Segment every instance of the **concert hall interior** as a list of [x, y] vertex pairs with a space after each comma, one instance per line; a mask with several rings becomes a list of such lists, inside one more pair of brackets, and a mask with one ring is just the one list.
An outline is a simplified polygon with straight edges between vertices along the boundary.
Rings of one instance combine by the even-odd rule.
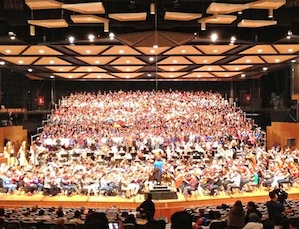
[[[45, 220], [49, 223], [40, 228], [52, 228], [57, 222], [56, 212], [64, 213], [66, 228], [83, 228], [85, 217], [92, 211], [105, 211], [110, 221], [117, 221], [113, 214], [124, 217], [123, 211], [134, 215], [138, 223], [133, 228], [149, 227], [150, 216], [137, 207], [151, 195], [156, 208], [154, 219], [169, 221], [173, 212], [182, 211], [189, 213], [198, 229], [209, 210], [218, 211], [231, 229], [230, 215], [237, 202], [242, 201], [244, 212], [248, 211], [246, 202], [253, 201], [261, 214], [260, 221], [264, 222], [271, 219], [268, 209], [269, 192], [273, 190], [282, 202], [287, 220], [299, 218], [299, 135], [298, 130], [299, 110], [299, 0], [70, 0], [1, 0], [0, 8], [0, 226], [8, 227], [15, 223], [24, 228], [39, 228], [38, 221]], [[82, 222], [74, 226], [71, 219], [78, 210], [82, 215]], [[37, 212], [43, 212], [49, 218], [44, 218]], [[123, 219], [126, 228], [132, 227]], [[2, 207], [6, 213], [2, 217]]]

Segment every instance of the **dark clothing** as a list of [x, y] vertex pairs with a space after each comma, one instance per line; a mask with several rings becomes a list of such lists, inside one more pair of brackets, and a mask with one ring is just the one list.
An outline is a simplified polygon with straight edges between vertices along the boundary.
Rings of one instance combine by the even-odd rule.
[[266, 203], [266, 208], [267, 206], [269, 216], [269, 220], [273, 221], [276, 216], [281, 216], [282, 214], [285, 210], [285, 207], [284, 209], [283, 205], [276, 201], [271, 200]]
[[150, 213], [151, 217], [154, 217], [155, 213], [155, 206], [152, 200], [147, 199], [146, 201], [145, 199], [144, 203], [143, 201], [139, 207], [140, 211], [146, 214]]
[[245, 217], [245, 223], [246, 225], [249, 221], [249, 215], [252, 213], [256, 213], [260, 219], [261, 221], [262, 217], [262, 213], [258, 210], [255, 208], [248, 210]]

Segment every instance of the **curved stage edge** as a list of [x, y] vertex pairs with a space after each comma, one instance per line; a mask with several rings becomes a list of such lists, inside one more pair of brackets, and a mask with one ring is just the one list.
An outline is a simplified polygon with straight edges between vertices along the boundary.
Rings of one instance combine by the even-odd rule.
[[[144, 195], [139, 195], [134, 198], [111, 197], [103, 196], [94, 196], [74, 195], [69, 197], [60, 195], [54, 197], [44, 196], [41, 194], [35, 194], [31, 196], [24, 194], [15, 194], [11, 195], [2, 193], [0, 196], [0, 206], [6, 208], [31, 207], [36, 205], [42, 207], [56, 207], [60, 206], [67, 207], [103, 208], [108, 208], [115, 205], [117, 208], [124, 209], [135, 210], [144, 199]], [[241, 200], [245, 205], [248, 201], [261, 202], [265, 202], [269, 200], [268, 191], [264, 190], [259, 190], [249, 193], [236, 193], [229, 195], [221, 193], [216, 196], [203, 196], [195, 195], [185, 198], [182, 194], [178, 193], [178, 199], [172, 200], [154, 200], [156, 208], [156, 213], [155, 217], [166, 217], [169, 219], [172, 214], [177, 211], [180, 211], [187, 207], [215, 206], [220, 205], [223, 203], [228, 204], [232, 204], [237, 200]], [[299, 188], [294, 188], [294, 187], [289, 190], [285, 190], [289, 193], [288, 200], [299, 200]]]

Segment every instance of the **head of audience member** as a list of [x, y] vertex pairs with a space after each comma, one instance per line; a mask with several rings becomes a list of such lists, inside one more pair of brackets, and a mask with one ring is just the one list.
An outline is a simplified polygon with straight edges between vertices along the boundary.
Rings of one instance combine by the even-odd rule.
[[59, 208], [56, 212], [58, 218], [62, 218], [64, 215], [63, 211], [60, 209]]
[[256, 206], [254, 202], [250, 201], [247, 203], [247, 209], [249, 210], [256, 209]]
[[40, 216], [44, 215], [45, 212], [42, 208], [38, 213], [39, 217]]
[[180, 211], [182, 212], [177, 212], [172, 215], [171, 218], [171, 229], [183, 229], [181, 228], [188, 229], [192, 229], [192, 216], [188, 213], [184, 211]]
[[0, 217], [6, 216], [5, 215], [5, 209], [4, 208], [0, 208]]
[[275, 191], [270, 191], [269, 194], [270, 199], [273, 201], [277, 201], [277, 195]]
[[251, 222], [260, 222], [260, 220], [259, 216], [255, 213], [250, 213], [249, 216], [248, 221]]
[[217, 220], [221, 219], [221, 213], [219, 211], [215, 211], [214, 214], [214, 219], [219, 219]]
[[94, 212], [87, 216], [84, 224], [84, 228], [90, 228], [90, 229], [94, 228], [94, 229], [98, 228], [105, 229], [109, 229], [108, 220], [105, 213]]
[[78, 210], [77, 209], [74, 213], [74, 218], [82, 219], [81, 218], [81, 212]]
[[239, 200], [237, 200], [233, 206], [231, 210], [234, 214], [242, 214], [244, 212], [242, 202]]

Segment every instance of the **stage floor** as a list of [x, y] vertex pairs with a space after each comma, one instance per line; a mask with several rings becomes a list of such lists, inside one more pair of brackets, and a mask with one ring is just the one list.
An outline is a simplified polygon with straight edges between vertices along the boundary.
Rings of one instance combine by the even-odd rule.
[[[13, 195], [1, 193], [0, 196], [0, 206], [6, 208], [28, 207], [36, 205], [42, 207], [56, 207], [60, 206], [67, 207], [103, 208], [107, 208], [113, 206], [123, 209], [136, 209], [144, 199], [144, 195], [139, 195], [133, 198], [124, 198], [117, 196], [115, 197], [99, 196], [73, 195], [69, 197], [63, 195], [59, 195], [54, 197], [44, 196], [41, 194], [35, 194], [31, 196], [24, 194], [13, 194]], [[178, 199], [172, 200], [154, 200], [156, 208], [156, 217], [170, 217], [174, 212], [182, 210], [187, 207], [214, 206], [220, 205], [223, 203], [228, 204], [232, 204], [237, 200], [241, 200], [245, 205], [248, 201], [261, 202], [265, 202], [269, 200], [268, 191], [263, 189], [250, 192], [240, 193], [236, 193], [229, 195], [222, 193], [212, 197], [203, 195], [194, 195], [190, 197], [185, 197], [180, 193], [178, 193]], [[295, 200], [299, 200], [299, 188], [295, 187], [285, 191], [289, 192], [288, 199]]]

